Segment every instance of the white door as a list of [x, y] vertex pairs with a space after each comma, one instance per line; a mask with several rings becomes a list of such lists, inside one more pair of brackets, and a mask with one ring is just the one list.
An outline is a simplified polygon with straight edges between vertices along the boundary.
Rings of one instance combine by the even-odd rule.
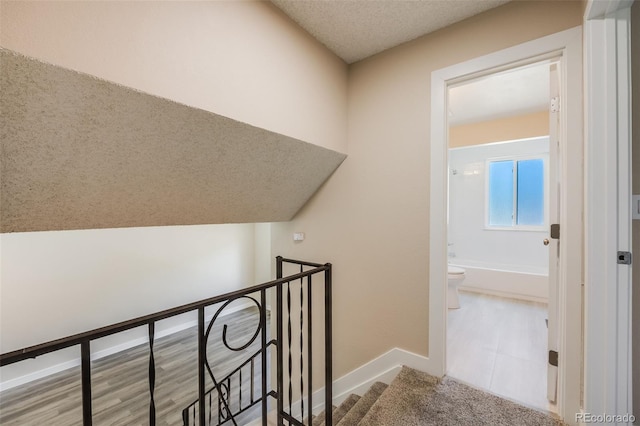
[[549, 281], [548, 316], [548, 355], [547, 397], [550, 402], [556, 402], [557, 395], [558, 367], [557, 357], [559, 344], [558, 333], [558, 314], [559, 306], [558, 302], [559, 290], [558, 281], [560, 238], [555, 232], [559, 232], [559, 228], [553, 229], [559, 222], [560, 177], [559, 168], [559, 143], [560, 109], [561, 105], [559, 85], [559, 63], [551, 63], [550, 68], [550, 96], [549, 119], [549, 199], [549, 222], [550, 226], [549, 233], [543, 242], [549, 249]]

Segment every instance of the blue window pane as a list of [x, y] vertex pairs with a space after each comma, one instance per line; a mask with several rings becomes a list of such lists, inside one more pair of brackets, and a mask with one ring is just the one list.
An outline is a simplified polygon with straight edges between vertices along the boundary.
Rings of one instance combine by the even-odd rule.
[[517, 225], [544, 225], [544, 167], [543, 160], [538, 159], [532, 160], [517, 161]]
[[514, 161], [499, 161], [489, 163], [489, 225], [496, 226], [513, 226], [513, 194], [513, 173]]

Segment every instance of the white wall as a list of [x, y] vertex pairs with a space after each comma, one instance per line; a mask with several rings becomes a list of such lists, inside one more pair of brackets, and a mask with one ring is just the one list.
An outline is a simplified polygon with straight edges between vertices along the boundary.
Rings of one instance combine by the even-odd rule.
[[[0, 321], [1, 325], [0, 349], [3, 353], [199, 300], [254, 284], [254, 224], [113, 229], [5, 234], [0, 236], [1, 257], [0, 284]], [[3, 367], [0, 373], [3, 382], [30, 372], [70, 360], [69, 355], [61, 354], [38, 362], [29, 361], [20, 365]], [[146, 334], [142, 331], [94, 345], [94, 352]], [[192, 320], [193, 315], [159, 324], [159, 330]]]
[[518, 156], [543, 154], [548, 155], [549, 151], [548, 138], [538, 138], [529, 140], [490, 144], [449, 149], [449, 244], [450, 262], [455, 263], [469, 261], [491, 268], [534, 272], [548, 274], [548, 248], [543, 245], [543, 239], [548, 237], [548, 231], [496, 230], [485, 227], [486, 213], [486, 160], [504, 157], [511, 158]]

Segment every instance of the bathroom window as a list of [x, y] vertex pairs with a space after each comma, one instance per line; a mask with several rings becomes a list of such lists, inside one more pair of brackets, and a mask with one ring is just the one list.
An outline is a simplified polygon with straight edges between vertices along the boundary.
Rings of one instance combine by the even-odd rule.
[[545, 158], [527, 158], [525, 159], [505, 159], [488, 161], [487, 166], [488, 170], [487, 177], [487, 227], [492, 228], [539, 228], [545, 225]]

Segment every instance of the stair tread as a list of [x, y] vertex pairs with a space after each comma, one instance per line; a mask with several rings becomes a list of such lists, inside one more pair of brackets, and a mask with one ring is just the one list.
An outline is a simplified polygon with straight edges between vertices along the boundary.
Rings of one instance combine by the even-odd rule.
[[[315, 417], [313, 421], [313, 426], [317, 426], [324, 425], [324, 421], [326, 416], [326, 412], [324, 409], [321, 413], [316, 416]], [[336, 412], [334, 411], [338, 408], [336, 406], [332, 406], [332, 412]]]
[[376, 382], [371, 387], [354, 405], [342, 419], [337, 424], [337, 426], [357, 426], [362, 419], [373, 405], [387, 388], [387, 384], [380, 382]]
[[[337, 425], [337, 424], [349, 411], [358, 401], [361, 397], [355, 394], [351, 394], [343, 401], [337, 409], [333, 410], [332, 423], [333, 425]], [[323, 421], [319, 426], [326, 426], [326, 421]]]

